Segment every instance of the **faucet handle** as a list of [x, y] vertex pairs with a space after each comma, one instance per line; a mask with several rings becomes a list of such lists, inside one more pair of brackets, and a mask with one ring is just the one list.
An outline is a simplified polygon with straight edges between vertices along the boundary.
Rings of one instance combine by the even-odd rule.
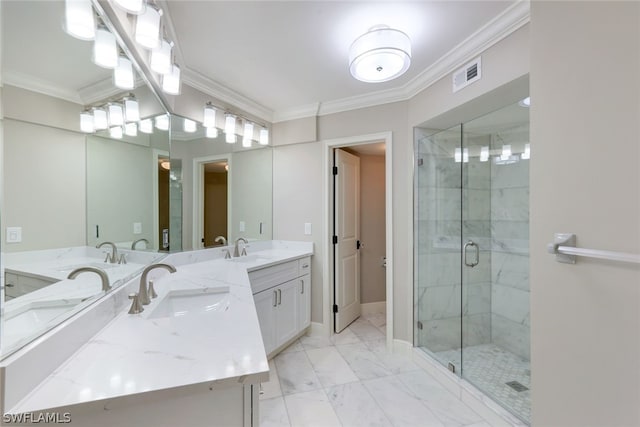
[[140, 303], [138, 296], [138, 293], [132, 293], [127, 297], [132, 300], [132, 304], [128, 312], [128, 314], [136, 314], [140, 313], [144, 311], [144, 309]]
[[246, 251], [247, 245], [244, 245], [242, 250], [241, 252], [241, 256], [247, 256], [247, 249]]
[[106, 253], [106, 257], [105, 258], [104, 263], [109, 263], [113, 262], [111, 260], [111, 255], [108, 253]]
[[231, 259], [231, 257], [230, 250], [228, 249], [224, 249], [221, 251], [225, 254], [224, 259]]
[[151, 298], [155, 298], [158, 296], [154, 289], [153, 280], [149, 280], [148, 291], [148, 296]]
[[118, 264], [127, 264], [126, 257], [125, 259], [125, 255], [124, 253], [120, 255], [118, 262]]

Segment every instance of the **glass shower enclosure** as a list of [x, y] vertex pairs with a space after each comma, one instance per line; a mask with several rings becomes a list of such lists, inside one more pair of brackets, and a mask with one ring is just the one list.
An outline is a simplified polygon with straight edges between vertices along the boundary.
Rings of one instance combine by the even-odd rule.
[[529, 272], [529, 170], [530, 154], [528, 106], [520, 102], [471, 121], [440, 131], [416, 128], [414, 147], [416, 166], [414, 178], [415, 257], [414, 262], [414, 344], [440, 363], [469, 382], [525, 422], [530, 423]]

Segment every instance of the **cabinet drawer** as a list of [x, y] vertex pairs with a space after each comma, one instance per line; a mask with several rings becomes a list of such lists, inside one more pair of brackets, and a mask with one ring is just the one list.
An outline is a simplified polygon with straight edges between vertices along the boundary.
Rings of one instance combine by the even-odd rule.
[[311, 261], [309, 256], [304, 258], [298, 260], [298, 277], [310, 274], [311, 265]]
[[249, 272], [249, 277], [253, 294], [257, 293], [298, 277], [299, 265], [298, 259], [280, 264]]

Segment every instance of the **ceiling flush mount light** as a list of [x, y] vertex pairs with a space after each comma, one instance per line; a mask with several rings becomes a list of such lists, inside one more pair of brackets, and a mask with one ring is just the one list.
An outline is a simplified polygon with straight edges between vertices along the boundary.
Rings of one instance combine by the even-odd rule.
[[93, 62], [97, 65], [104, 68], [113, 69], [117, 67], [119, 60], [118, 49], [115, 37], [105, 26], [102, 25], [97, 28], [94, 42], [93, 53]]
[[91, 2], [90, 0], [65, 0], [65, 30], [69, 35], [82, 40], [93, 40], [95, 36], [96, 25], [95, 18]]
[[349, 56], [350, 71], [353, 77], [364, 82], [385, 82], [398, 77], [407, 71], [410, 65], [411, 57], [411, 45], [409, 37], [401, 31], [393, 29], [385, 25], [379, 25], [373, 27], [366, 33], [355, 40], [351, 46]]
[[213, 106], [211, 102], [209, 102], [205, 105], [203, 115], [203, 126], [206, 128], [211, 128], [215, 127], [216, 119], [216, 110]]
[[269, 133], [267, 129], [265, 128], [261, 128], [259, 134], [259, 144], [262, 145], [268, 145], [269, 143]]
[[162, 14], [162, 11], [152, 4], [147, 4], [146, 8], [143, 13], [137, 16], [135, 31], [135, 41], [147, 49], [154, 49], [160, 45], [160, 22]]
[[128, 13], [136, 15], [143, 13], [145, 9], [145, 5], [144, 0], [114, 0], [116, 5], [123, 9]]

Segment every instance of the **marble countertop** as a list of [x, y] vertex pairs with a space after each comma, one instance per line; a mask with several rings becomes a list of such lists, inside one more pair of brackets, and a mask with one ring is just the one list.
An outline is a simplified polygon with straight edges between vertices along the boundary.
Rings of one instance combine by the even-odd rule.
[[[131, 395], [199, 384], [236, 383], [253, 383], [267, 380], [269, 369], [249, 281], [247, 270], [312, 255], [312, 244], [286, 248], [265, 247], [258, 251], [250, 263], [216, 259], [189, 264], [190, 256], [181, 253], [169, 256], [162, 261], [176, 265], [177, 272], [172, 275], [161, 269], [154, 270], [154, 285], [158, 296], [139, 314], [129, 315], [125, 309], [34, 389], [6, 412], [15, 413], [38, 411], [104, 400], [124, 398]], [[222, 302], [224, 308], [174, 317], [153, 317], [155, 310], [171, 292], [209, 288], [222, 287], [228, 291]], [[198, 257], [204, 257], [203, 250]]]

